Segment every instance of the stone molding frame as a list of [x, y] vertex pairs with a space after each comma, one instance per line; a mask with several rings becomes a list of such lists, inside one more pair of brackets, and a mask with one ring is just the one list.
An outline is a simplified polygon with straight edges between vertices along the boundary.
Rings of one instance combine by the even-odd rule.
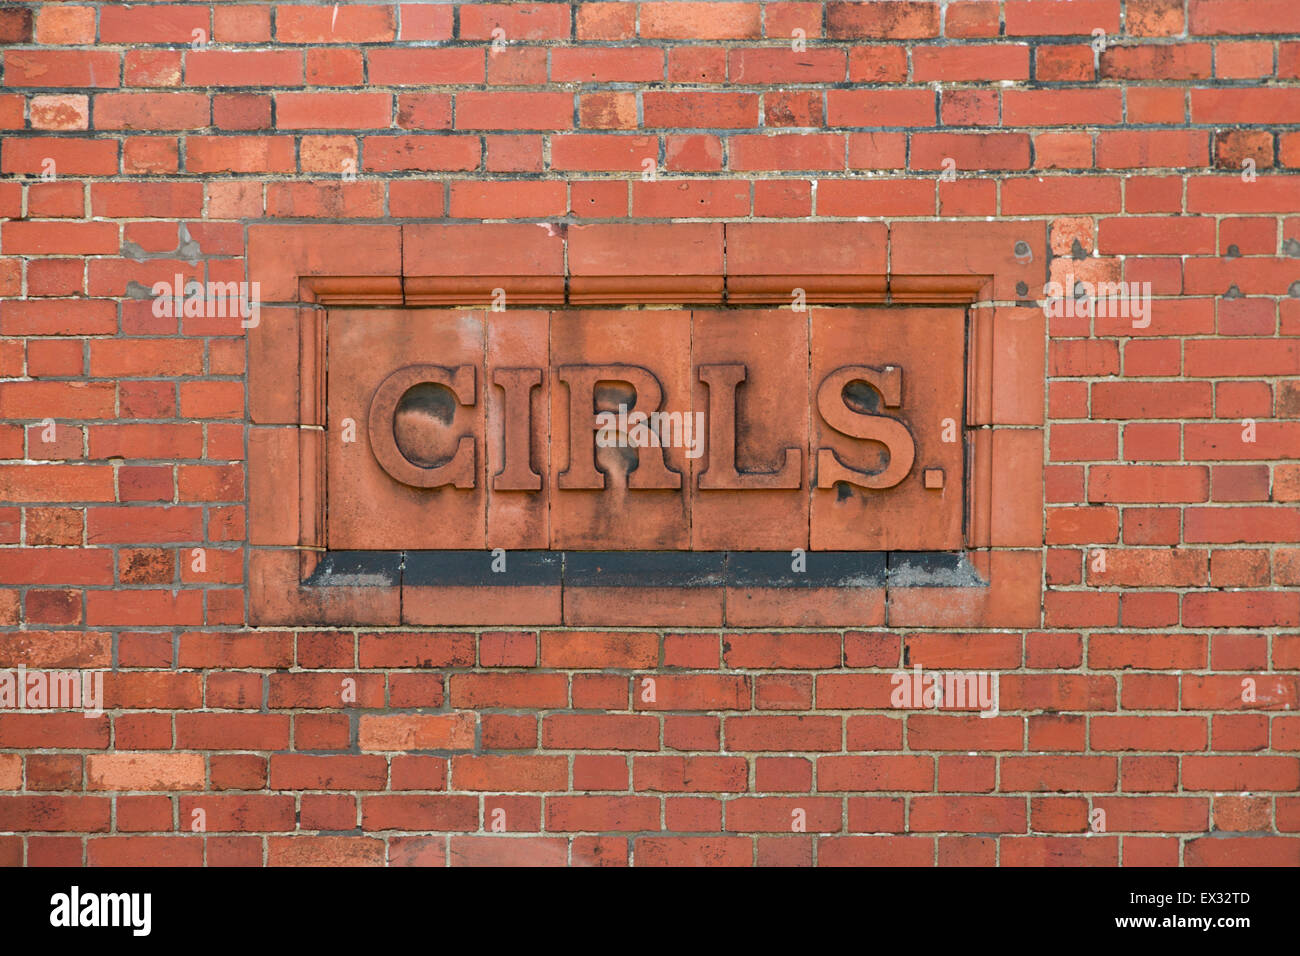
[[[247, 240], [248, 279], [259, 284], [262, 320], [248, 331], [249, 624], [255, 625], [396, 625], [669, 626], [1032, 627], [1040, 625], [1043, 584], [1043, 420], [1045, 400], [1045, 317], [1036, 303], [1048, 273], [1045, 221], [731, 223], [711, 222], [570, 225], [549, 223], [322, 225], [250, 225]], [[966, 557], [984, 583], [979, 587], [922, 585], [848, 589], [792, 588], [748, 591], [745, 614], [727, 613], [726, 588], [589, 588], [579, 601], [520, 584], [519, 601], [502, 600], [499, 588], [421, 587], [420, 607], [441, 607], [441, 615], [419, 617], [405, 611], [400, 577], [334, 569], [327, 587], [306, 583], [327, 559], [324, 536], [325, 310], [332, 306], [484, 306], [503, 288], [510, 306], [789, 305], [794, 288], [803, 288], [807, 304], [960, 305], [967, 310], [967, 476]]]

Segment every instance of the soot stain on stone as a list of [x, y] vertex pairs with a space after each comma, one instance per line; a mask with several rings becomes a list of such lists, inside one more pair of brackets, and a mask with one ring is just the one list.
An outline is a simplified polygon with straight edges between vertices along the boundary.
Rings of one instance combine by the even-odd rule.
[[456, 442], [444, 453], [440, 453], [440, 447], [446, 443], [446, 436], [441, 434], [451, 426], [455, 416], [456, 400], [450, 390], [438, 384], [426, 382], [412, 386], [401, 396], [394, 411], [393, 420], [394, 438], [402, 455], [414, 464], [424, 467], [433, 467], [448, 460], [455, 450]]
[[450, 425], [454, 417], [455, 407], [455, 399], [447, 388], [432, 383], [420, 383], [407, 390], [399, 400], [396, 410], [397, 414], [413, 413], [428, 416], [436, 419], [444, 425]]
[[864, 414], [878, 414], [881, 406], [881, 399], [879, 393], [867, 383], [860, 381], [851, 381], [843, 388], [843, 396], [847, 405], [855, 411]]

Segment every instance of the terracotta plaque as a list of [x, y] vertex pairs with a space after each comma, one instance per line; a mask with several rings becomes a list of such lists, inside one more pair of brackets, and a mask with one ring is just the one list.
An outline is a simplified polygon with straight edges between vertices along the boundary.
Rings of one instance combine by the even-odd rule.
[[962, 307], [835, 306], [751, 308], [330, 309], [326, 321], [326, 547], [332, 550], [794, 551], [939, 551], [963, 547], [965, 470], [966, 322]]

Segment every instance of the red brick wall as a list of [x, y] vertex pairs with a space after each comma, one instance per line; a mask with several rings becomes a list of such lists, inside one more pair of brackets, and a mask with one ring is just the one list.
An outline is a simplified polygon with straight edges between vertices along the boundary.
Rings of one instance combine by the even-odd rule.
[[[10, 863], [567, 863], [1300, 864], [1300, 423], [1300, 5], [1290, 0], [953, 0], [946, 2], [801, 3], [215, 4], [10, 3], [0, 7], [0, 218], [0, 668], [109, 667], [106, 715], [0, 713], [0, 859]], [[172, 276], [241, 279], [249, 225], [284, 221], [671, 220], [1032, 220], [1050, 230], [1052, 277], [1153, 283], [1151, 325], [1059, 317], [1048, 320], [1042, 619], [1027, 629], [500, 631], [469, 628], [385, 635], [366, 629], [246, 628], [246, 341], [238, 332], [155, 316], [140, 289]], [[1001, 715], [906, 713], [881, 705], [890, 673], [918, 663], [930, 669], [999, 671]], [[641, 709], [636, 691], [645, 676], [673, 685], [670, 707]], [[407, 732], [434, 753], [384, 751], [383, 738]], [[356, 704], [339, 705], [338, 685], [355, 676]]]

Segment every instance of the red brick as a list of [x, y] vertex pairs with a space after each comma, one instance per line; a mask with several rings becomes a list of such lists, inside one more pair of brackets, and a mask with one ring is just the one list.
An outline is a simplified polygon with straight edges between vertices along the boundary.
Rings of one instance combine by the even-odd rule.
[[760, 36], [760, 6], [756, 3], [727, 2], [713, 3], [654, 0], [640, 5], [640, 37], [647, 38], [735, 39]]
[[827, 35], [829, 39], [863, 38], [912, 39], [938, 36], [939, 10], [931, 3], [908, 0], [885, 0], [874, 3], [832, 2], [827, 5], [825, 14]]

